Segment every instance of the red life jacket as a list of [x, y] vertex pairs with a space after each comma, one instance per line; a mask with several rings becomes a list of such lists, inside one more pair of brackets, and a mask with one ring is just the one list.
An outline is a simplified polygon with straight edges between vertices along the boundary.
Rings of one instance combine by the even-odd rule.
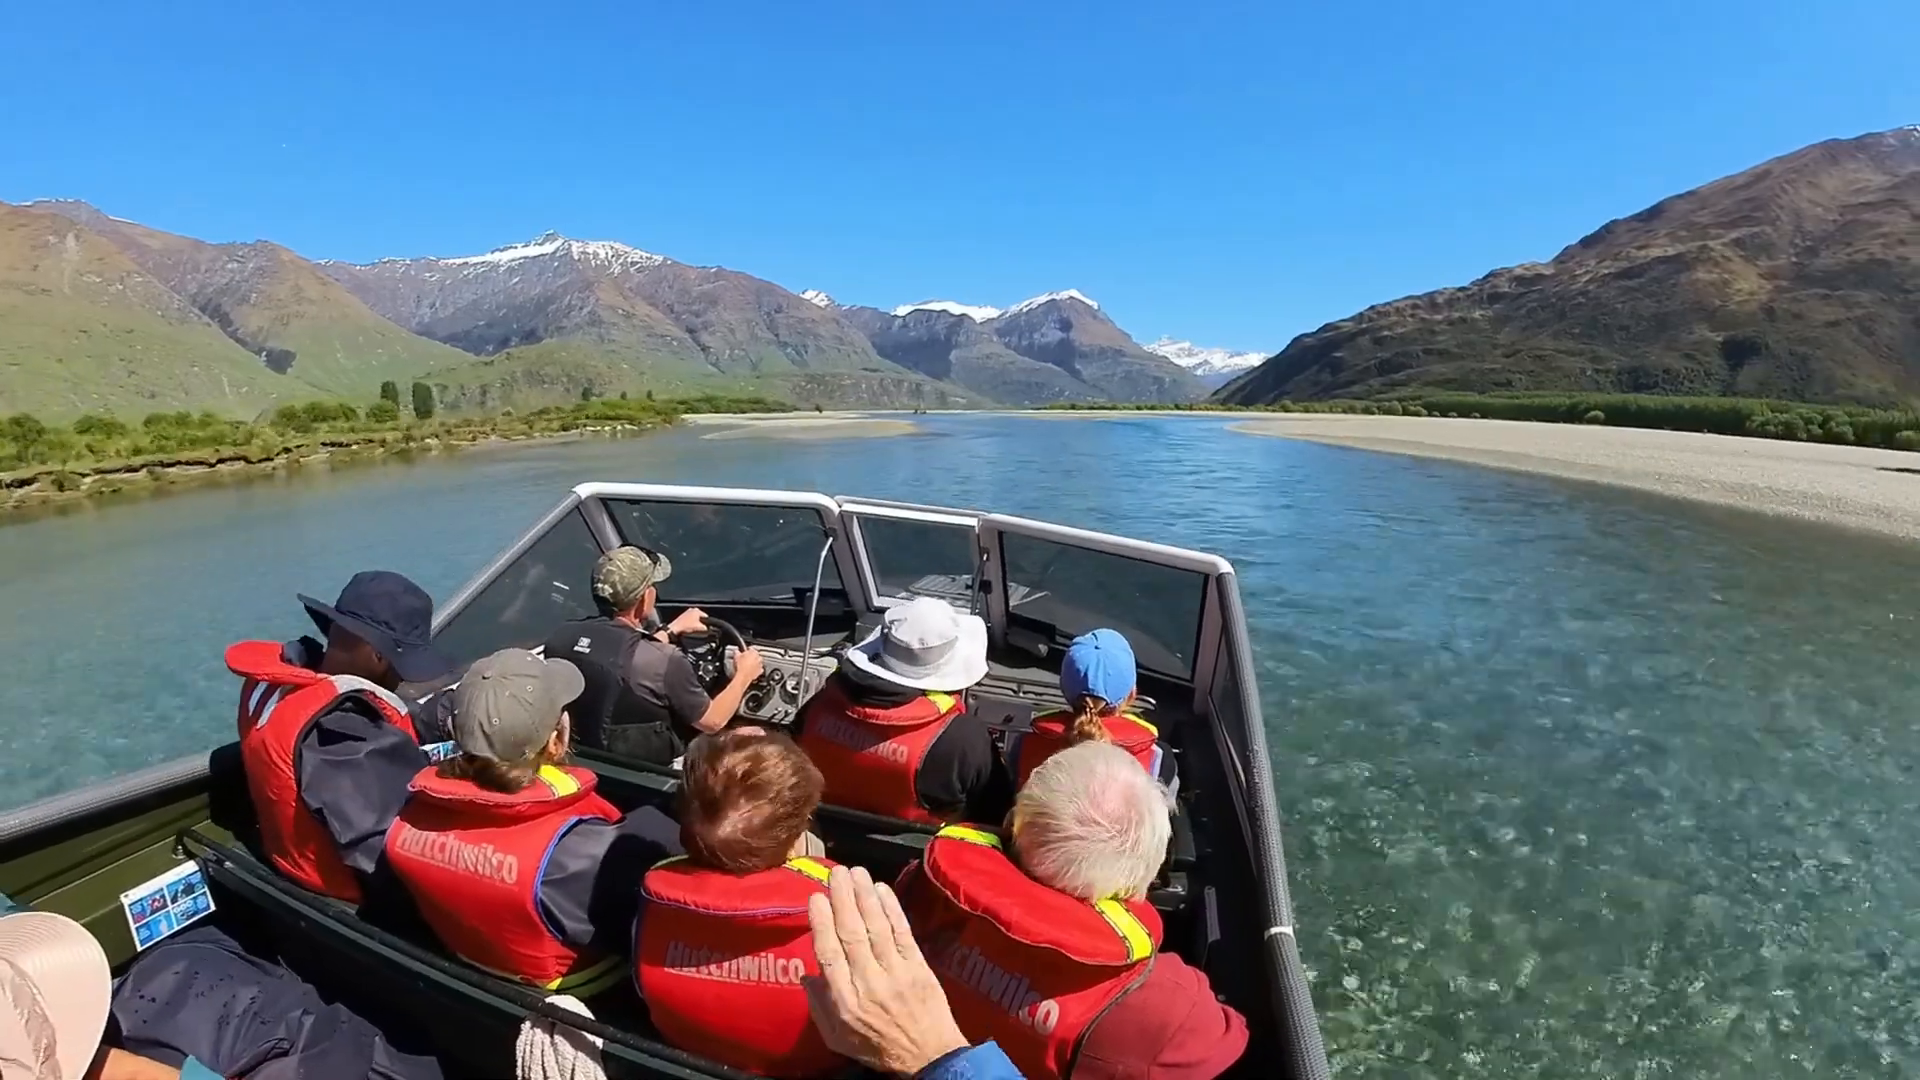
[[795, 1080], [838, 1075], [850, 1062], [827, 1049], [809, 1015], [802, 977], [819, 974], [807, 916], [807, 897], [824, 892], [832, 863], [801, 856], [768, 871], [739, 875], [697, 867], [681, 856], [657, 864], [645, 877], [635, 943], [636, 983], [655, 1025], [669, 1044], [743, 1071]]
[[229, 670], [242, 678], [237, 719], [241, 754], [265, 852], [278, 871], [310, 890], [357, 904], [361, 893], [356, 875], [340, 858], [330, 834], [300, 801], [295, 763], [296, 748], [310, 724], [344, 696], [358, 693], [374, 703], [385, 720], [418, 741], [405, 701], [392, 692], [355, 676], [330, 676], [284, 661], [280, 643], [253, 641], [230, 645], [224, 656]]
[[1003, 854], [996, 834], [968, 826], [948, 826], [929, 843], [924, 859], [903, 875], [901, 898], [928, 960], [944, 988], [960, 1028], [972, 1041], [994, 1039], [1028, 1080], [1069, 1078], [1084, 1036], [1111, 1006], [1146, 979], [1162, 936], [1159, 914], [1143, 900], [1083, 902], [1033, 881]]
[[[1067, 745], [1075, 717], [1063, 710], [1035, 717], [1030, 731], [1018, 734], [1010, 742], [1007, 755], [1014, 772], [1016, 786], [1023, 786], [1034, 769]], [[1103, 717], [1102, 722], [1110, 740], [1134, 756], [1150, 774], [1156, 776], [1162, 751], [1158, 743], [1158, 728], [1138, 715], [1127, 713]]]
[[618, 821], [620, 811], [593, 792], [598, 778], [586, 768], [543, 766], [533, 784], [511, 795], [488, 791], [469, 781], [442, 778], [433, 767], [421, 771], [411, 784], [412, 797], [387, 834], [386, 851], [391, 867], [413, 896], [424, 919], [451, 951], [475, 966], [549, 990], [585, 998], [620, 981], [623, 966], [618, 959], [586, 955], [557, 938], [541, 914], [538, 899], [541, 872], [555, 844], [568, 829], [582, 821]]
[[799, 743], [824, 777], [823, 801], [832, 805], [925, 824], [941, 823], [919, 803], [914, 781], [930, 747], [965, 705], [958, 696], [933, 691], [894, 708], [855, 705], [846, 695], [838, 679], [830, 679], [808, 703]]

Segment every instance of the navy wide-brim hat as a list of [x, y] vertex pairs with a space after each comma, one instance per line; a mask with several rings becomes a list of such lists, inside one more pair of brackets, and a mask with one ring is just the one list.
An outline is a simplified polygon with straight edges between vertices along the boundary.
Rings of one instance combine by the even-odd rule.
[[324, 636], [336, 625], [364, 641], [392, 663], [397, 674], [404, 682], [427, 682], [451, 672], [456, 664], [438, 652], [431, 644], [433, 601], [428, 594], [404, 575], [389, 571], [364, 571], [353, 576], [332, 606], [302, 594], [297, 597]]

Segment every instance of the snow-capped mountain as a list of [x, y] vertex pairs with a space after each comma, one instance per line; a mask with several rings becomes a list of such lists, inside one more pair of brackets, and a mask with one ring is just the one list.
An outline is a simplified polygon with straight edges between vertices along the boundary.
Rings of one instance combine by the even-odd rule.
[[1230, 349], [1201, 347], [1187, 341], [1177, 341], [1167, 336], [1145, 346], [1147, 350], [1165, 358], [1199, 376], [1232, 375], [1250, 369], [1265, 361], [1272, 354], [1263, 352], [1236, 352]]
[[978, 322], [983, 322], [999, 317], [1002, 313], [1001, 309], [987, 306], [969, 305], [947, 300], [931, 300], [913, 304], [901, 305], [892, 309], [891, 314], [897, 318], [904, 317], [916, 311], [931, 311], [954, 315], [964, 316]]
[[838, 305], [829, 294], [817, 289], [808, 289], [799, 294], [802, 299], [818, 307], [825, 309], [832, 309]]
[[1030, 405], [1077, 401], [1166, 402], [1196, 400], [1208, 388], [1183, 368], [1143, 349], [1084, 293], [1071, 289], [1038, 295], [1004, 309], [937, 299], [891, 308], [839, 307], [838, 312], [865, 335], [882, 357], [933, 378], [948, 381], [999, 402]]

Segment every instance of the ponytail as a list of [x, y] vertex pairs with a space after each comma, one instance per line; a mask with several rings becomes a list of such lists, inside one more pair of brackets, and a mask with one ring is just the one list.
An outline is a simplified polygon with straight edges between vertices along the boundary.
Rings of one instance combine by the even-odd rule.
[[1104, 722], [1104, 715], [1109, 709], [1108, 703], [1100, 698], [1088, 695], [1080, 698], [1078, 702], [1078, 713], [1074, 717], [1067, 735], [1067, 745], [1071, 746], [1090, 741], [1112, 742]]

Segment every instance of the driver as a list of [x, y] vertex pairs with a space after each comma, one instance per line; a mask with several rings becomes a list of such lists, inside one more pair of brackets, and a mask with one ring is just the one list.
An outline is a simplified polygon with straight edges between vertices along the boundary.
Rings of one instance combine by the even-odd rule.
[[601, 615], [560, 625], [545, 644], [545, 656], [571, 660], [583, 674], [587, 685], [570, 712], [576, 725], [575, 737], [581, 745], [657, 765], [671, 765], [695, 734], [721, 730], [735, 714], [748, 687], [762, 672], [762, 658], [751, 646], [738, 651], [733, 674], [722, 690], [710, 697], [686, 656], [670, 642], [674, 635], [705, 630], [705, 613], [691, 607], [658, 632], [644, 629], [655, 616], [656, 586], [672, 574], [668, 557], [628, 545], [604, 554], [595, 565], [591, 587]]

